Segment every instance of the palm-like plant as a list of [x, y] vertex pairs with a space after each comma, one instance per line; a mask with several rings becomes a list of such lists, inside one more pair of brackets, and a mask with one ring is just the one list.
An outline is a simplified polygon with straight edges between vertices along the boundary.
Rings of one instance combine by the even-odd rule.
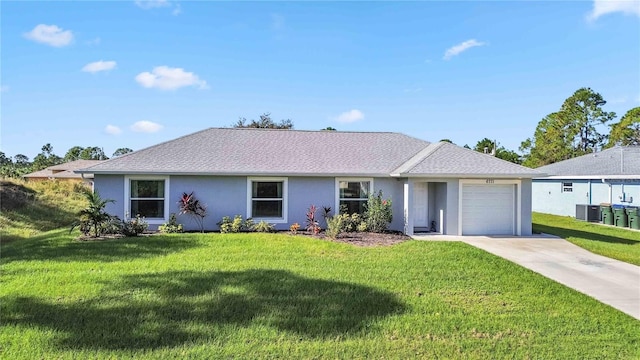
[[108, 203], [114, 203], [115, 201], [111, 199], [102, 199], [99, 194], [88, 189], [82, 191], [85, 198], [88, 202], [88, 206], [77, 213], [79, 220], [71, 228], [79, 227], [84, 234], [89, 234], [93, 229], [93, 236], [96, 237], [100, 236], [106, 223], [110, 221], [113, 217], [106, 212], [105, 208]]
[[185, 214], [191, 216], [195, 220], [199, 227], [201, 232], [204, 232], [204, 219], [207, 215], [206, 205], [204, 205], [195, 197], [194, 192], [188, 193], [184, 192], [178, 203], [180, 210], [180, 215]]

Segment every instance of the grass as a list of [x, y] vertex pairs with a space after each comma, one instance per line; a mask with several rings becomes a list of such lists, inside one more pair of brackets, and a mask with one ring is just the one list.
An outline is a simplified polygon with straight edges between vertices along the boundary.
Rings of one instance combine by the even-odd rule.
[[53, 358], [59, 359], [164, 358], [455, 358], [484, 359], [488, 358], [635, 359], [640, 357], [640, 322], [599, 302], [509, 262], [462, 243], [447, 243], [411, 241], [390, 247], [362, 248], [320, 240], [277, 234], [181, 234], [89, 242], [75, 242], [65, 228], [3, 245], [1, 261], [2, 283], [0, 290], [0, 357], [8, 359]]
[[594, 253], [640, 266], [640, 232], [616, 227], [608, 226], [576, 220], [575, 218], [569, 217], [538, 213], [533, 213], [533, 231], [551, 234], [561, 237], [581, 247]]
[[42, 181], [28, 182], [17, 180], [6, 180], [0, 186], [0, 192], [2, 196], [1, 203], [2, 210], [0, 214], [0, 237], [4, 243], [11, 241], [29, 238], [63, 226], [69, 226], [75, 221], [75, 214], [86, 204], [82, 197], [74, 188], [76, 183], [60, 181]]

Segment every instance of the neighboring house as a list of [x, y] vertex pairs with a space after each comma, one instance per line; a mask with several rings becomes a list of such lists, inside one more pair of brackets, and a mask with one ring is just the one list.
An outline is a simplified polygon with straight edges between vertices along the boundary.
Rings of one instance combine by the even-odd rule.
[[76, 170], [89, 167], [100, 163], [104, 160], [78, 160], [48, 167], [44, 169], [24, 175], [22, 177], [30, 181], [35, 181], [50, 180], [54, 179], [62, 181], [81, 181], [91, 185], [93, 182], [93, 174], [89, 173], [80, 174], [73, 172]]
[[[106, 209], [111, 213], [123, 217], [140, 214], [154, 227], [168, 220], [170, 213], [179, 213], [177, 203], [182, 193], [194, 191], [196, 197], [209, 207], [204, 227], [214, 231], [223, 216], [239, 215], [276, 224], [276, 229], [285, 230], [293, 223], [305, 224], [305, 214], [310, 205], [330, 206], [334, 211], [344, 205], [350, 212], [362, 212], [369, 194], [382, 190], [384, 197], [393, 199], [393, 221], [389, 228], [410, 234], [429, 230], [433, 221], [436, 231], [445, 234], [492, 234], [531, 235], [531, 177], [540, 176], [540, 172], [444, 142], [431, 143], [398, 133], [211, 128], [106, 161], [77, 172], [95, 174], [95, 188], [103, 198], [117, 200]], [[187, 227], [196, 228], [188, 219], [178, 217]]]
[[585, 155], [541, 167], [537, 169], [548, 176], [540, 178], [533, 178], [533, 211], [568, 216], [576, 216], [576, 204], [593, 204], [598, 205], [602, 203], [633, 205], [640, 206], [640, 147], [631, 146], [625, 147], [617, 146], [600, 152]]

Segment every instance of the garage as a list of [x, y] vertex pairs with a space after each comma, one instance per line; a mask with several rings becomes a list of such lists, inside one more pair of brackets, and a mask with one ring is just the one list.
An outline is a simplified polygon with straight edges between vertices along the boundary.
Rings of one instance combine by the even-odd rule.
[[517, 201], [516, 190], [516, 184], [512, 183], [508, 184], [483, 183], [485, 184], [462, 184], [461, 211], [461, 229], [462, 235], [517, 235], [516, 224], [517, 219], [516, 210]]

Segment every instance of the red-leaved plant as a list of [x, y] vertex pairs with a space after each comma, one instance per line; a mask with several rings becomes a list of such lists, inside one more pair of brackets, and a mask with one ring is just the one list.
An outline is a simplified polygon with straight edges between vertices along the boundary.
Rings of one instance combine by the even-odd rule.
[[204, 218], [207, 216], [206, 205], [201, 204], [199, 200], [195, 198], [193, 191], [188, 195], [185, 191], [178, 203], [180, 210], [180, 215], [185, 214], [193, 218], [198, 225], [201, 232], [204, 232]]
[[306, 230], [314, 234], [318, 234], [319, 233], [321, 229], [318, 221], [316, 220], [315, 215], [317, 209], [315, 205], [311, 205], [309, 209], [307, 209], [306, 218]]

